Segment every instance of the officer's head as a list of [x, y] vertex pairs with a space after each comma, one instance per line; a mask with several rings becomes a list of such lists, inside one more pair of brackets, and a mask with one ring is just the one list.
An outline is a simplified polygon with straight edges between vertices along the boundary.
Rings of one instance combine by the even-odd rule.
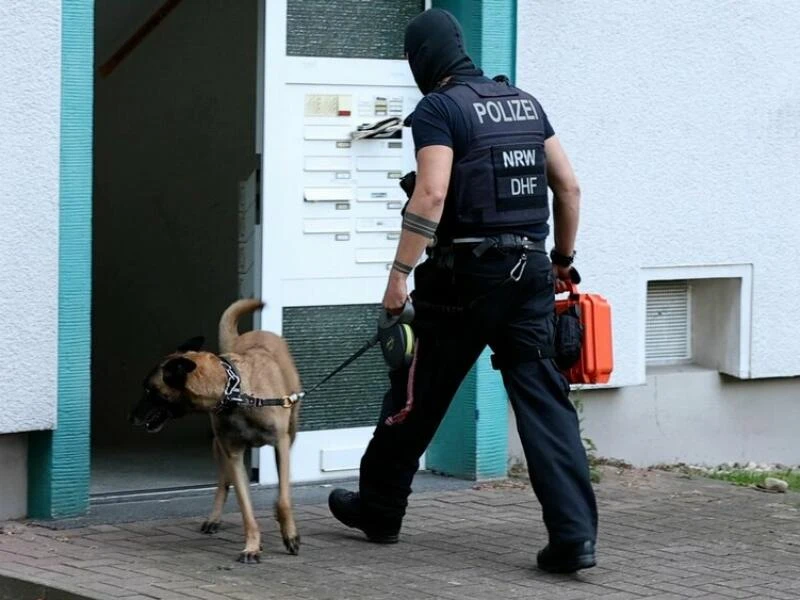
[[430, 9], [422, 13], [410, 21], [405, 32], [405, 50], [413, 76], [422, 94], [427, 94], [436, 88], [438, 83], [448, 76], [477, 70], [466, 52], [463, 31], [459, 23], [452, 14], [442, 9]]

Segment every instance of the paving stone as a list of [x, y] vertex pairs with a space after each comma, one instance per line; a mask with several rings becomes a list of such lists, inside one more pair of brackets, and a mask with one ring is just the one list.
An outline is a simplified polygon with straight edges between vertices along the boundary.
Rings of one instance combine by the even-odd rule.
[[122, 600], [243, 600], [442, 599], [459, 600], [513, 598], [557, 600], [634, 600], [640, 598], [663, 600], [757, 598], [788, 600], [800, 599], [800, 496], [791, 492], [778, 498], [717, 482], [684, 479], [656, 472], [627, 471], [606, 477], [596, 488], [600, 513], [599, 566], [575, 576], [548, 575], [535, 569], [535, 552], [547, 542], [540, 509], [530, 490], [480, 484], [477, 489], [413, 495], [400, 544], [382, 547], [366, 543], [362, 535], [333, 521], [325, 505], [296, 507], [303, 543], [299, 557], [286, 554], [270, 511], [258, 512], [264, 548], [260, 565], [244, 565], [234, 562], [244, 543], [240, 516], [226, 513], [222, 531], [217, 536], [202, 536], [197, 529], [205, 515], [176, 520], [164, 519], [59, 530], [18, 523], [0, 524], [0, 574], [29, 580], [97, 598], [118, 598]]
[[750, 598], [757, 597], [757, 590], [751, 589], [736, 589], [723, 586], [716, 584], [707, 584], [696, 588], [707, 592], [718, 595], [722, 598]]

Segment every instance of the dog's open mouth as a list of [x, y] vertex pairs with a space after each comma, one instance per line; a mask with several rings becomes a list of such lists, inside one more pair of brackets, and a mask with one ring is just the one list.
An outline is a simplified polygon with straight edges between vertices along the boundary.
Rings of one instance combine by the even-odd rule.
[[144, 420], [144, 424], [145, 430], [149, 433], [157, 433], [163, 428], [170, 415], [166, 408], [159, 407], [155, 407], [148, 412]]

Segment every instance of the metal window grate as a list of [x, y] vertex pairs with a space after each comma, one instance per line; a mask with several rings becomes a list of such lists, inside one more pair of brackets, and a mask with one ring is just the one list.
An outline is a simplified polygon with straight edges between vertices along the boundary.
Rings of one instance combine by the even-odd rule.
[[687, 281], [652, 281], [648, 283], [647, 296], [646, 333], [646, 363], [682, 362], [691, 360], [691, 302], [690, 287]]
[[403, 39], [405, 27], [411, 19], [424, 10], [424, 0], [349, 0], [343, 1], [321, 0], [289, 0], [287, 4], [287, 56], [308, 56], [352, 58], [403, 59]]
[[[304, 386], [310, 386], [323, 378], [375, 333], [375, 325], [380, 305], [364, 305], [283, 307], [283, 332], [295, 360]], [[384, 395], [389, 386], [388, 371], [380, 350], [375, 347], [353, 363], [319, 389], [303, 403], [300, 410], [299, 427], [301, 431], [373, 426], [377, 423]]]

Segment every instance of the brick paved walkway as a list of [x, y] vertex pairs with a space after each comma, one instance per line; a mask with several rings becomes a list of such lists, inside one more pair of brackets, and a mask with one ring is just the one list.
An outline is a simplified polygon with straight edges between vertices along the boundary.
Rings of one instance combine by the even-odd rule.
[[[226, 514], [221, 532], [212, 538], [198, 532], [201, 519], [162, 520], [59, 530], [7, 522], [0, 538], [0, 575], [32, 580], [79, 595], [58, 596], [132, 600], [367, 599], [500, 599], [513, 598], [633, 600], [639, 597], [666, 600], [689, 598], [751, 598], [800, 599], [800, 494], [768, 494], [727, 484], [657, 472], [607, 470], [597, 489], [602, 516], [598, 567], [576, 576], [550, 576], [533, 569], [535, 551], [546, 541], [538, 507], [530, 488], [516, 482], [477, 486], [473, 489], [415, 495], [400, 545], [378, 546], [366, 543], [332, 520], [325, 506], [299, 506], [296, 513], [303, 544], [299, 557], [285, 555], [270, 514], [259, 513], [264, 537], [264, 552], [261, 565], [240, 565], [233, 561], [243, 542], [237, 513]], [[22, 598], [25, 594], [10, 595], [8, 580], [0, 583], [0, 598]]]

